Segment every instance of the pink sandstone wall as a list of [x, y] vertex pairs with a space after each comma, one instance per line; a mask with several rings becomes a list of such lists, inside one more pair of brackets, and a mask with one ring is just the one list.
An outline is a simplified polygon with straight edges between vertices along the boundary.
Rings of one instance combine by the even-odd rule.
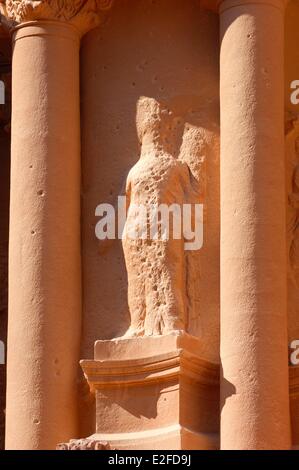
[[[207, 359], [217, 362], [219, 355], [219, 148], [218, 144], [219, 128], [219, 56], [219, 27], [217, 15], [200, 9], [197, 0], [119, 0], [113, 7], [109, 19], [104, 26], [91, 32], [84, 38], [82, 48], [81, 82], [82, 92], [82, 159], [83, 179], [82, 183], [83, 261], [83, 313], [82, 358], [91, 358], [93, 354], [93, 344], [95, 340], [112, 338], [124, 334], [129, 324], [129, 315], [127, 301], [127, 281], [121, 245], [119, 241], [103, 244], [96, 239], [94, 232], [96, 222], [95, 209], [98, 204], [105, 202], [115, 204], [122, 190], [127, 173], [139, 158], [139, 146], [136, 133], [136, 103], [140, 96], [152, 97], [167, 104], [177, 117], [178, 136], [191, 129], [198, 130], [208, 143], [203, 153], [202, 178], [205, 191], [204, 199], [206, 216], [204, 245], [197, 268], [194, 301], [194, 315], [190, 327], [191, 333], [203, 339], [203, 348]], [[191, 146], [195, 144], [186, 136], [184, 146], [184, 153], [196, 159]], [[90, 410], [88, 392], [86, 388], [81, 409], [86, 416]], [[91, 429], [87, 427], [83, 432], [85, 436]]]

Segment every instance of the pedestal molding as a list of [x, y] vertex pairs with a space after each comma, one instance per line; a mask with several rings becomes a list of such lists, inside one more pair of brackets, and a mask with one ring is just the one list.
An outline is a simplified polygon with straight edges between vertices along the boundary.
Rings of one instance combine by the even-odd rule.
[[172, 377], [177, 377], [182, 373], [187, 376], [203, 385], [217, 385], [219, 382], [219, 365], [207, 361], [189, 352], [180, 349], [170, 353], [159, 355], [152, 358], [140, 358], [136, 359], [112, 361], [88, 360], [82, 360], [80, 363], [90, 387], [92, 391], [99, 389], [110, 387], [116, 387], [120, 385], [130, 386], [139, 383], [145, 384], [163, 380], [168, 380]]

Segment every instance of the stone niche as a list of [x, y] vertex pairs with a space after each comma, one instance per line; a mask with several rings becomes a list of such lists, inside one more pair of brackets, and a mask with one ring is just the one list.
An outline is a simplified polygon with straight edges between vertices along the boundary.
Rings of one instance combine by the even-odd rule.
[[[98, 340], [109, 340], [125, 335], [130, 325], [130, 312], [128, 302], [128, 277], [124, 253], [121, 241], [100, 242], [95, 235], [95, 227], [98, 220], [95, 216], [95, 208], [102, 203], [117, 204], [117, 197], [124, 193], [127, 175], [140, 158], [141, 144], [138, 138], [136, 123], [138, 101], [143, 97], [154, 100], [169, 109], [173, 117], [175, 130], [170, 142], [174, 153], [188, 166], [193, 176], [200, 184], [201, 192], [198, 201], [204, 204], [204, 246], [198, 255], [189, 258], [190, 264], [187, 298], [189, 312], [187, 333], [201, 340], [201, 358], [215, 364], [219, 363], [219, 120], [219, 24], [218, 15], [203, 9], [198, 0], [163, 0], [159, 1], [139, 0], [118, 0], [114, 5], [105, 24], [89, 33], [83, 38], [81, 52], [82, 150], [82, 249], [84, 298], [83, 303], [83, 330], [81, 358], [93, 358], [93, 344]], [[95, 408], [85, 380], [82, 375], [80, 385], [81, 437], [94, 433]]]

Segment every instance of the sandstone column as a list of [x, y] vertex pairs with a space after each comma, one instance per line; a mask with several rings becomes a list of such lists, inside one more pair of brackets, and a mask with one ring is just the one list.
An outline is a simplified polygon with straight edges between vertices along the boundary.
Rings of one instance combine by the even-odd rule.
[[79, 354], [81, 303], [80, 230], [80, 124], [79, 101], [79, 48], [81, 35], [97, 23], [96, 2], [76, 1], [53, 2], [46, 0], [40, 2], [20, 1], [5, 1], [2, 10], [9, 22], [15, 26], [13, 32], [12, 148], [10, 235], [9, 285], [9, 310], [7, 378], [6, 449], [54, 449], [57, 443], [78, 436], [76, 410], [76, 388]]
[[284, 18], [285, 0], [220, 0], [221, 54], [220, 78], [221, 86], [221, 312], [221, 359], [223, 371], [221, 389], [222, 410], [221, 417], [221, 449], [290, 449], [287, 338], [285, 202], [284, 181], [284, 53]]

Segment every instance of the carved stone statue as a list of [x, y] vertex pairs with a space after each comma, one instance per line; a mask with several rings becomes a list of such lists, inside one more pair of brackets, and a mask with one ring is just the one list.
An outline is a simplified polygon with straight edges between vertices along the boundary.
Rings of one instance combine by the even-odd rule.
[[[166, 334], [173, 331], [186, 329], [187, 319], [186, 294], [186, 276], [183, 232], [175, 234], [174, 219], [170, 216], [169, 237], [163, 238], [162, 234], [163, 228], [158, 221], [159, 232], [157, 236], [152, 236], [151, 231], [156, 221], [151, 211], [153, 207], [161, 206], [182, 208], [184, 204], [195, 200], [196, 184], [187, 164], [178, 159], [176, 149], [177, 127], [171, 112], [155, 100], [150, 98], [141, 98], [138, 103], [137, 112], [137, 131], [141, 146], [141, 155], [139, 160], [129, 173], [127, 178], [126, 191], [128, 214], [123, 236], [123, 246], [128, 277], [128, 299], [131, 318], [131, 325], [126, 336], [146, 336]], [[136, 213], [136, 207], [147, 208], [146, 214]], [[139, 232], [138, 237], [132, 235]]]

